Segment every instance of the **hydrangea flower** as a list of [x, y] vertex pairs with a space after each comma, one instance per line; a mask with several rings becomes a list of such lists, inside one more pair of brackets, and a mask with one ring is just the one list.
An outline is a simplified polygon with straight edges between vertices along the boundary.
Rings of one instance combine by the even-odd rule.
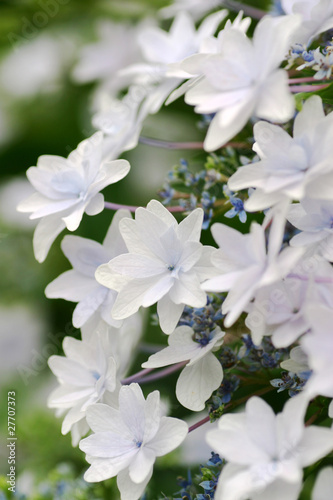
[[262, 121], [254, 125], [254, 132], [255, 142], [253, 149], [260, 156], [260, 161], [239, 168], [230, 178], [228, 184], [229, 188], [235, 191], [252, 187], [257, 188], [245, 203], [246, 211], [256, 211], [266, 209], [286, 198], [290, 200], [300, 200], [306, 197], [329, 201], [332, 197], [333, 170], [331, 160], [333, 152], [333, 146], [331, 138], [333, 128], [333, 113], [329, 113], [325, 118], [322, 101], [319, 96], [312, 96], [306, 102], [294, 121], [293, 138], [279, 126]]
[[297, 396], [287, 401], [281, 414], [275, 415], [271, 407], [264, 401], [257, 397], [252, 397], [248, 400], [244, 413], [223, 415], [219, 421], [219, 428], [208, 432], [206, 437], [208, 444], [228, 462], [222, 470], [215, 494], [215, 500], [242, 500], [246, 498], [253, 500], [282, 500], [297, 500], [302, 486], [302, 469], [314, 463], [332, 450], [333, 446], [333, 433], [331, 429], [313, 426], [305, 427], [303, 422], [306, 409], [306, 400], [301, 396]]
[[333, 308], [333, 268], [326, 260], [319, 258], [302, 260], [290, 275], [267, 287], [263, 287], [256, 293], [254, 302], [249, 308], [249, 314], [246, 319], [246, 325], [251, 331], [252, 338], [256, 344], [260, 343], [264, 335], [272, 335], [272, 341], [276, 348], [288, 347], [310, 328], [307, 316], [307, 308], [314, 304], [325, 304]]
[[132, 83], [150, 86], [150, 91], [145, 104], [150, 113], [154, 114], [159, 110], [167, 97], [181, 82], [188, 75], [179, 69], [179, 63], [185, 58], [198, 52], [201, 44], [205, 38], [213, 35], [221, 21], [227, 16], [228, 11], [224, 9], [211, 15], [204, 19], [197, 30], [194, 21], [188, 11], [182, 11], [177, 14], [168, 32], [156, 27], [150, 27], [142, 29], [138, 37], [138, 42], [145, 62], [131, 65], [118, 73], [122, 77], [132, 77]]
[[130, 169], [129, 163], [125, 160], [119, 160], [102, 163], [102, 149], [103, 133], [97, 132], [93, 136], [79, 144], [78, 148], [69, 155], [67, 159], [57, 156], [41, 156], [36, 167], [29, 168], [26, 175], [36, 191], [32, 196], [18, 205], [18, 212], [32, 212], [30, 219], [41, 219], [36, 228], [33, 241], [35, 257], [40, 262], [44, 261], [54, 240], [66, 226], [69, 231], [75, 231], [78, 227], [84, 213], [95, 215], [101, 212], [104, 207], [104, 198], [100, 191], [109, 185], [117, 182], [126, 176]]
[[250, 234], [243, 234], [228, 226], [218, 223], [212, 225], [212, 234], [220, 248], [214, 252], [211, 261], [220, 270], [220, 274], [204, 282], [202, 286], [204, 290], [212, 292], [230, 291], [222, 306], [222, 313], [227, 315], [224, 321], [225, 326], [229, 327], [236, 321], [259, 289], [280, 280], [284, 276], [293, 268], [300, 257], [301, 253], [293, 253], [297, 249], [286, 248], [280, 253], [281, 242], [278, 226], [273, 223], [273, 227], [270, 232], [267, 251], [265, 237], [265, 227], [252, 222]]
[[119, 228], [128, 249], [128, 253], [119, 256], [98, 268], [95, 275], [98, 282], [107, 287], [118, 291], [118, 295], [111, 312], [113, 319], [124, 319], [135, 313], [140, 306], [148, 307], [157, 302], [157, 308], [161, 329], [166, 333], [173, 333], [186, 304], [195, 307], [202, 307], [206, 305], [207, 295], [200, 287], [200, 283], [209, 277], [214, 276], [217, 271], [210, 262], [210, 257], [214, 249], [208, 246], [204, 246], [199, 242], [203, 217], [203, 209], [196, 209], [179, 224], [171, 213], [159, 201], [153, 200], [145, 208], [138, 208], [135, 213], [135, 220], [125, 218], [120, 221]]
[[201, 114], [216, 113], [209, 127], [204, 144], [205, 151], [214, 151], [231, 139], [244, 127], [252, 115], [279, 123], [283, 123], [292, 118], [294, 111], [294, 101], [288, 89], [288, 76], [285, 70], [278, 69], [288, 50], [290, 36], [299, 24], [300, 18], [296, 16], [285, 16], [273, 18], [267, 16], [260, 21], [255, 30], [253, 39], [249, 39], [238, 26], [223, 30], [218, 49], [205, 47], [204, 53], [184, 61], [181, 66], [184, 71], [196, 78], [175, 95], [179, 95], [186, 89], [185, 99], [186, 103], [195, 106], [195, 111]]
[[314, 200], [306, 198], [299, 203], [291, 204], [287, 217], [288, 221], [294, 226], [301, 231], [290, 240], [290, 245], [298, 247], [300, 246], [309, 247], [311, 251], [323, 255], [328, 261], [333, 261], [333, 204], [332, 200]]
[[48, 361], [49, 367], [59, 380], [59, 386], [51, 394], [48, 399], [48, 407], [57, 409], [58, 416], [65, 414], [61, 431], [63, 435], [71, 431], [73, 447], [77, 445], [82, 436], [88, 432], [89, 427], [86, 421], [86, 411], [89, 406], [99, 401], [111, 404], [117, 404], [118, 393], [120, 388], [120, 384], [117, 374], [117, 361], [114, 355], [112, 337], [107, 331], [103, 332], [97, 331], [80, 341], [71, 337], [64, 337], [63, 346], [65, 357], [56, 355], [51, 356]]
[[146, 362], [142, 364], [142, 368], [156, 368], [184, 361], [189, 361], [182, 371], [178, 379], [176, 387], [176, 395], [179, 402], [185, 407], [194, 411], [199, 411], [204, 409], [206, 400], [211, 396], [212, 392], [218, 388], [222, 381], [223, 377], [223, 372], [221, 364], [213, 354], [212, 351], [219, 349], [223, 342], [224, 333], [218, 327], [212, 331], [204, 331], [195, 333], [193, 329], [187, 326], [179, 326], [168, 338], [169, 346], [154, 354]]
[[333, 28], [333, 0], [281, 0], [282, 7], [286, 14], [298, 14], [302, 16], [302, 22], [300, 26], [293, 36], [293, 40], [296, 42], [309, 45], [313, 39], [323, 32]]
[[87, 421], [94, 434], [80, 441], [80, 449], [87, 454], [87, 461], [91, 464], [84, 477], [87, 482], [98, 482], [116, 476], [122, 500], [138, 500], [142, 494], [152, 475], [155, 459], [170, 452], [179, 446], [186, 437], [188, 430], [187, 424], [179, 419], [161, 416], [159, 391], [154, 391], [145, 399], [138, 383], [120, 388], [119, 397], [119, 410], [103, 404], [92, 405], [87, 412]]
[[49, 298], [61, 298], [78, 303], [73, 314], [73, 324], [76, 328], [80, 328], [94, 315], [102, 318], [107, 324], [119, 328], [123, 321], [114, 320], [111, 315], [111, 309], [116, 299], [117, 292], [101, 285], [95, 280], [95, 272], [98, 267], [118, 255], [125, 253], [127, 249], [119, 230], [119, 222], [125, 217], [131, 217], [129, 210], [120, 210], [115, 213], [102, 245], [92, 240], [71, 235], [65, 236], [61, 245], [63, 252], [74, 268], [62, 274], [48, 285], [45, 290], [45, 295]]
[[80, 51], [78, 61], [72, 72], [72, 76], [75, 81], [79, 83], [85, 83], [100, 79], [101, 83], [99, 90], [114, 95], [118, 89], [122, 88], [127, 82], [121, 79], [117, 73], [123, 68], [140, 60], [140, 54], [136, 39], [140, 28], [143, 29], [141, 24], [138, 29], [128, 24], [115, 23], [103, 20], [98, 22], [96, 26], [97, 37], [97, 41], [83, 46]]

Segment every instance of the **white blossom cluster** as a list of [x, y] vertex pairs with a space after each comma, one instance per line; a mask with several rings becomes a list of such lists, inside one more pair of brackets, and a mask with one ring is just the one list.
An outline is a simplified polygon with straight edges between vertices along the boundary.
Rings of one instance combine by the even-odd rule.
[[[256, 346], [269, 337], [275, 349], [288, 349], [291, 357], [280, 366], [293, 374], [311, 371], [302, 393], [288, 400], [277, 415], [265, 400], [249, 393], [244, 412], [222, 414], [216, 430], [207, 431], [207, 443], [227, 462], [218, 480], [215, 500], [297, 500], [303, 486], [303, 470], [333, 452], [333, 432], [329, 425], [313, 425], [307, 413], [316, 397], [333, 398], [333, 111], [319, 95], [311, 95], [295, 101], [293, 85], [285, 63], [292, 43], [309, 45], [333, 26], [333, 0], [282, 1], [283, 16], [264, 15], [248, 35], [251, 20], [244, 11], [230, 19], [230, 13], [217, 2], [179, 1], [161, 12], [162, 17], [174, 17], [168, 32], [149, 19], [137, 27], [100, 25], [101, 40], [84, 48], [73, 72], [76, 81], [100, 80], [94, 98], [95, 113], [92, 120], [97, 131], [66, 158], [41, 155], [37, 165], [28, 169], [27, 176], [36, 192], [18, 206], [19, 211], [31, 213], [30, 219], [39, 219], [33, 242], [36, 259], [43, 263], [53, 242], [64, 229], [76, 232], [85, 213], [93, 217], [107, 208], [117, 209], [102, 244], [73, 234], [65, 236], [60, 246], [72, 267], [46, 286], [45, 296], [75, 302], [73, 325], [82, 331], [82, 340], [66, 337], [63, 344], [64, 356], [52, 355], [48, 364], [60, 383], [49, 398], [49, 405], [63, 417], [62, 434], [72, 433], [72, 443], [83, 451], [90, 466], [84, 477], [89, 482], [101, 481], [116, 476], [122, 500], [139, 500], [152, 476], [155, 459], [179, 447], [189, 431], [185, 421], [164, 415], [157, 389], [145, 397], [139, 383], [181, 369], [175, 388], [176, 400], [189, 411], [203, 411], [211, 395], [223, 385], [225, 369], [216, 353], [232, 342], [232, 337], [248, 329]], [[122, 180], [131, 171], [128, 161], [117, 158], [137, 145], [145, 118], [185, 93], [185, 100], [198, 114], [211, 116], [203, 147], [206, 152], [219, 150], [247, 127], [253, 127], [253, 151], [257, 154], [239, 166], [226, 182], [232, 192], [247, 190], [243, 197], [245, 211], [259, 213], [245, 233], [224, 222], [216, 210], [211, 230], [213, 246], [201, 243], [204, 207], [177, 209], [179, 217], [173, 216], [173, 209], [155, 200], [136, 208], [105, 202], [101, 190]], [[142, 363], [143, 372], [127, 376], [137, 353], [144, 322], [143, 310], [155, 305], [164, 346]], [[223, 294], [220, 326], [199, 331], [181, 321], [188, 310], [204, 308], [214, 294]], [[313, 493], [312, 500], [330, 500], [333, 485], [332, 467], [321, 469]], [[286, 240], [286, 227], [292, 228], [293, 236]], [[201, 18], [216, 7], [218, 11]], [[333, 418], [332, 404], [328, 417]]]

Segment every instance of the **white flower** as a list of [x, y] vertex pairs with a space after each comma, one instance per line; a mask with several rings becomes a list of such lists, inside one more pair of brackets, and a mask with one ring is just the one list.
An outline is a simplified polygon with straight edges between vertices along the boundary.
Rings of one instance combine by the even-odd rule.
[[333, 307], [333, 268], [325, 259], [318, 257], [303, 260], [293, 269], [290, 275], [272, 285], [260, 289], [256, 294], [254, 303], [250, 306], [246, 324], [251, 331], [254, 343], [259, 345], [264, 335], [271, 335], [273, 344], [278, 348], [287, 347], [296, 341], [298, 337], [307, 331], [310, 327], [307, 317], [307, 308], [314, 304], [324, 304]]
[[[102, 82], [102, 91], [111, 93], [113, 96], [117, 90], [127, 85], [126, 80], [121, 79], [117, 73], [123, 68], [141, 59], [137, 42], [138, 29], [126, 24], [116, 23], [108, 21], [102, 21], [97, 24], [98, 41], [83, 46], [79, 55], [79, 60], [72, 73], [73, 78], [76, 82], [83, 83], [99, 80]], [[142, 30], [145, 27], [139, 25]]]
[[333, 486], [333, 467], [332, 466], [321, 469], [317, 477], [316, 482], [312, 494], [311, 500], [328, 500], [332, 496]]
[[66, 227], [71, 231], [75, 231], [78, 227], [84, 213], [95, 215], [101, 212], [104, 207], [104, 198], [100, 191], [109, 185], [121, 180], [129, 172], [130, 166], [126, 160], [120, 160], [102, 163], [102, 149], [103, 133], [97, 132], [93, 136], [79, 144], [78, 148], [69, 155], [67, 159], [57, 156], [41, 156], [36, 167], [28, 168], [27, 177], [37, 192], [19, 205], [18, 210], [22, 212], [32, 212], [31, 219], [41, 219], [35, 231], [33, 243], [36, 259], [40, 262], [44, 261], [53, 242], [60, 232]]
[[107, 331], [101, 332], [97, 331], [80, 341], [70, 337], [64, 337], [63, 346], [65, 357], [56, 355], [50, 357], [48, 361], [50, 368], [58, 379], [60, 386], [53, 391], [49, 397], [47, 405], [51, 408], [57, 408], [59, 416], [66, 413], [62, 426], [62, 433], [66, 434], [71, 430], [73, 447], [77, 445], [81, 437], [87, 433], [89, 429], [85, 418], [87, 407], [99, 401], [111, 404], [116, 404], [120, 385], [117, 375], [117, 361], [114, 355], [112, 337]]
[[228, 226], [218, 223], [212, 225], [212, 235], [220, 247], [212, 256], [212, 263], [221, 271], [219, 275], [203, 283], [202, 287], [207, 291], [216, 292], [230, 291], [222, 306], [222, 313], [227, 314], [224, 323], [227, 327], [231, 326], [245, 309], [258, 290], [279, 280], [287, 274], [294, 266], [301, 256], [300, 252], [294, 253], [296, 249], [286, 248], [279, 254], [283, 236], [279, 234], [281, 228], [274, 224], [270, 232], [267, 251], [265, 239], [265, 227], [253, 222], [249, 234], [243, 234]]
[[293, 42], [309, 45], [314, 37], [316, 37], [323, 32], [333, 28], [333, 0], [282, 0], [281, 2], [283, 10], [288, 14], [300, 14], [302, 17], [302, 23], [298, 30], [293, 34]]
[[169, 346], [154, 354], [146, 362], [142, 364], [142, 368], [156, 368], [184, 361], [189, 361], [179, 376], [176, 387], [176, 395], [179, 402], [185, 407], [194, 411], [199, 411], [204, 409], [206, 400], [211, 396], [212, 392], [218, 388], [222, 381], [223, 377], [223, 372], [221, 364], [211, 352], [217, 350], [223, 343], [224, 332], [217, 328], [211, 332], [205, 332], [195, 333], [192, 328], [185, 326], [180, 326], [169, 336], [168, 340]]
[[280, 363], [281, 368], [285, 370], [296, 374], [304, 372], [309, 371], [308, 360], [306, 355], [300, 346], [297, 346], [290, 350], [290, 358]]
[[185, 96], [186, 103], [195, 106], [195, 111], [199, 113], [216, 113], [210, 125], [205, 141], [204, 146], [207, 151], [216, 150], [241, 131], [251, 116], [256, 116], [282, 124], [292, 118], [294, 111], [294, 100], [288, 89], [288, 76], [285, 70], [278, 69], [287, 52], [290, 36], [299, 23], [299, 16], [288, 16], [277, 18], [264, 17], [257, 26], [252, 40], [245, 35], [242, 30], [237, 27], [226, 30], [221, 41], [219, 53], [203, 55], [183, 65], [183, 69], [194, 76], [201, 77], [194, 81]]
[[87, 420], [94, 433], [80, 442], [80, 449], [87, 454], [87, 461], [92, 464], [83, 477], [90, 482], [102, 481], [117, 475], [117, 482], [121, 495], [121, 500], [138, 500], [151, 477], [156, 457], [162, 456], [177, 448], [186, 437], [188, 430], [187, 424], [181, 420], [169, 417], [161, 417], [160, 396], [158, 391], [149, 394], [145, 401], [141, 388], [137, 383], [120, 388], [119, 399], [119, 411], [107, 405], [98, 404], [90, 407], [87, 413]]
[[90, 341], [91, 337], [98, 334], [103, 338], [107, 338], [109, 343], [112, 348], [112, 354], [116, 360], [117, 370], [117, 377], [121, 379], [127, 376], [130, 367], [137, 352], [138, 343], [141, 339], [143, 328], [143, 319], [142, 314], [137, 313], [123, 321], [121, 327], [117, 328], [113, 327], [95, 315], [81, 328], [82, 339], [86, 341]]
[[[10, 96], [14, 98], [31, 99], [35, 94], [53, 92], [59, 89], [62, 77], [65, 72], [66, 64], [71, 61], [74, 50], [74, 45], [67, 34], [64, 36], [50, 36], [45, 30], [42, 35], [36, 36], [28, 36], [25, 40], [12, 50], [5, 57], [1, 62], [0, 67], [0, 87]], [[8, 33], [8, 40], [10, 40], [10, 36], [15, 33]], [[2, 102], [6, 102], [3, 97]], [[18, 35], [18, 38], [24, 38]], [[30, 26], [35, 29], [34, 25]], [[16, 44], [16, 40], [12, 41]]]
[[208, 246], [204, 246], [199, 242], [203, 218], [203, 209], [196, 209], [179, 224], [170, 212], [159, 202], [152, 200], [145, 208], [138, 208], [135, 213], [135, 219], [122, 219], [119, 225], [120, 231], [128, 249], [128, 253], [114, 258], [110, 262], [99, 267], [95, 274], [97, 281], [103, 285], [119, 292], [111, 312], [113, 319], [124, 319], [135, 313], [140, 306], [148, 307], [157, 302], [157, 310], [159, 317], [161, 329], [166, 333], [173, 333], [186, 304], [192, 307], [203, 307], [206, 303], [206, 294], [200, 287], [200, 283], [207, 278], [215, 275], [216, 271], [209, 261], [213, 248]]
[[132, 85], [125, 96], [121, 100], [111, 97], [108, 93], [100, 92], [96, 100], [95, 105], [96, 111], [93, 116], [92, 123], [95, 128], [103, 132], [104, 136], [103, 145], [103, 159], [110, 160], [116, 159], [122, 152], [130, 150], [137, 146], [144, 119], [146, 118], [150, 111], [150, 102], [148, 98], [150, 91], [149, 87], [142, 85]]
[[290, 241], [290, 246], [301, 246], [310, 247], [312, 251], [321, 254], [329, 261], [333, 261], [333, 200], [314, 200], [306, 198], [299, 203], [291, 205], [287, 218], [290, 223], [302, 232], [293, 237]]
[[[185, 11], [180, 12], [174, 20], [168, 32], [156, 27], [150, 27], [142, 29], [138, 37], [138, 42], [146, 62], [132, 65], [118, 73], [123, 77], [128, 77], [132, 75], [133, 83], [149, 86], [150, 90], [145, 105], [151, 114], [158, 112], [163, 103], [168, 96], [181, 82], [184, 77], [188, 76], [182, 70], [179, 76], [178, 63], [187, 57], [198, 52], [201, 44], [204, 39], [214, 34], [219, 24], [228, 14], [228, 10], [222, 10], [207, 17], [196, 30], [195, 24], [190, 14]], [[172, 72], [169, 65], [174, 65], [174, 71]]]
[[253, 397], [247, 402], [245, 413], [223, 415], [219, 421], [219, 429], [207, 432], [207, 440], [214, 450], [228, 461], [219, 478], [217, 489], [215, 495], [216, 500], [242, 500], [246, 499], [257, 500], [297, 500], [302, 486], [302, 469], [314, 463], [332, 450], [333, 446], [333, 433], [331, 429], [313, 426], [305, 428], [303, 421], [306, 409], [306, 399], [301, 396], [297, 396], [287, 401], [282, 413], [276, 415], [268, 404], [258, 397]]
[[304, 336], [301, 340], [300, 344], [303, 350], [306, 354], [308, 358], [308, 363], [313, 372], [305, 387], [305, 391], [309, 398], [319, 395], [333, 398], [333, 340], [332, 331], [333, 309], [322, 306], [308, 307], [308, 320], [311, 326], [312, 331]]
[[80, 328], [95, 314], [111, 326], [120, 327], [122, 322], [112, 318], [111, 309], [116, 299], [117, 293], [99, 284], [95, 278], [95, 272], [98, 267], [116, 256], [126, 252], [126, 246], [119, 230], [119, 223], [122, 218], [131, 216], [129, 210], [120, 210], [115, 213], [105, 238], [102, 244], [92, 240], [76, 236], [69, 235], [64, 238], [61, 245], [62, 250], [74, 268], [62, 274], [48, 285], [45, 290], [45, 295], [49, 298], [61, 298], [78, 303], [73, 314], [73, 324], [76, 328]]
[[325, 116], [320, 96], [312, 96], [305, 103], [302, 110], [297, 116], [294, 123], [293, 139], [281, 127], [264, 122], [257, 123], [254, 127], [254, 135], [256, 142], [253, 147], [254, 151], [258, 154], [261, 160], [255, 163], [240, 167], [229, 180], [228, 185], [231, 190], [235, 191], [251, 187], [257, 188], [256, 190], [245, 203], [246, 210], [253, 211], [262, 210], [272, 206], [285, 198], [292, 200], [300, 200], [306, 197], [328, 200], [332, 199], [333, 169], [331, 159], [333, 152], [333, 144], [331, 138], [333, 128], [333, 112]]

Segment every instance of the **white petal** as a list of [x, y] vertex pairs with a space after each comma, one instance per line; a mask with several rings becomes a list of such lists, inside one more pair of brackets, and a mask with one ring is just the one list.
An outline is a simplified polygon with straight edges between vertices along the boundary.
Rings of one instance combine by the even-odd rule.
[[128, 317], [137, 312], [139, 308], [142, 304], [144, 296], [152, 287], [156, 285], [160, 278], [158, 277], [150, 277], [152, 278], [133, 279], [121, 289], [113, 306], [111, 314], [114, 319], [124, 319]]
[[45, 294], [47, 298], [62, 298], [69, 301], [78, 302], [93, 291], [100, 286], [94, 279], [80, 274], [73, 269], [62, 274], [48, 285], [45, 290]]
[[176, 395], [179, 402], [185, 407], [193, 411], [202, 411], [205, 407], [205, 401], [211, 396], [212, 392], [218, 388], [222, 381], [223, 377], [222, 365], [212, 353], [209, 353], [194, 364], [190, 366], [186, 366], [182, 371], [178, 379], [176, 387]]
[[49, 215], [51, 216], [44, 217], [38, 224], [35, 230], [33, 238], [33, 245], [35, 257], [38, 262], [44, 262], [47, 255], [52, 244], [58, 235], [64, 230], [66, 226], [62, 219], [60, 219], [58, 215]]
[[80, 449], [92, 457], [107, 458], [117, 458], [119, 457], [124, 458], [128, 454], [128, 464], [133, 459], [133, 455], [137, 453], [137, 449], [135, 443], [118, 434], [110, 431], [105, 432], [100, 432], [89, 436], [80, 442]]
[[153, 472], [153, 468], [152, 468], [146, 479], [141, 483], [134, 483], [130, 478], [129, 474], [128, 469], [122, 471], [118, 474], [117, 479], [117, 485], [121, 494], [121, 500], [139, 500], [143, 493], [148, 483], [151, 478]]
[[130, 463], [129, 468], [129, 475], [131, 480], [137, 484], [139, 484], [145, 481], [149, 475], [155, 461], [155, 456], [154, 452], [150, 449], [146, 447], [142, 446], [132, 462]]
[[127, 253], [127, 254], [120, 255], [111, 260], [108, 265], [110, 270], [114, 273], [132, 277], [130, 278], [143, 278], [150, 277], [163, 274], [167, 272], [167, 266], [164, 262], [160, 260], [147, 257], [143, 255], [139, 255], [131, 254]]
[[180, 223], [178, 227], [178, 234], [182, 242], [192, 241], [199, 242], [200, 240], [203, 218], [204, 214], [202, 208], [198, 208], [193, 211], [184, 219]]
[[316, 482], [312, 494], [312, 500], [325, 500], [329, 499], [332, 493], [333, 485], [333, 467], [326, 467], [320, 471], [317, 477]]
[[243, 100], [236, 104], [219, 111], [213, 119], [209, 127], [204, 143], [204, 149], [207, 151], [214, 151], [222, 146], [236, 135], [246, 124], [253, 112], [255, 104], [253, 101], [253, 97], [251, 94], [248, 98]]
[[143, 439], [145, 428], [145, 410], [146, 402], [139, 384], [132, 384], [128, 386], [122, 386], [119, 396], [119, 405], [122, 418], [124, 422], [135, 438], [139, 440]]
[[85, 386], [94, 386], [95, 380], [92, 373], [91, 373], [84, 367], [75, 361], [66, 358], [61, 356], [54, 355], [49, 358], [48, 363], [51, 369], [56, 376], [61, 380], [71, 385], [84, 387]]
[[276, 70], [265, 82], [265, 86], [261, 90], [259, 99], [256, 107], [255, 112], [258, 117], [266, 119], [280, 123], [284, 123], [290, 119], [291, 119], [294, 113], [295, 105], [294, 99], [289, 90], [288, 83], [288, 73], [284, 70]]
[[104, 197], [101, 193], [97, 193], [90, 201], [88, 205], [86, 207], [85, 211], [89, 216], [93, 216], [98, 214], [103, 211], [104, 207]]
[[87, 410], [87, 421], [89, 425], [93, 432], [98, 433], [108, 432], [110, 431], [114, 433], [119, 432], [123, 436], [130, 440], [132, 436], [127, 427], [124, 423], [121, 417], [120, 411], [105, 404], [99, 403], [90, 406]]
[[175, 329], [179, 320], [184, 309], [184, 304], [176, 304], [172, 301], [168, 295], [166, 295], [158, 301], [157, 306], [157, 311], [160, 323], [160, 326], [163, 332], [168, 334], [172, 333]]
[[303, 437], [299, 445], [300, 463], [302, 467], [306, 467], [314, 463], [325, 456], [333, 450], [333, 433], [332, 429], [324, 428], [316, 426], [310, 426], [305, 429]]
[[150, 442], [146, 444], [146, 447], [152, 450], [157, 458], [171, 452], [181, 444], [186, 437], [188, 432], [188, 425], [183, 421], [179, 419], [168, 417], [162, 417], [161, 420], [159, 429], [156, 435]]
[[277, 450], [275, 441], [276, 429], [276, 417], [271, 407], [263, 400], [257, 397], [251, 397], [246, 406], [247, 421], [246, 426], [251, 437], [258, 445], [262, 449], [271, 457], [276, 455]]

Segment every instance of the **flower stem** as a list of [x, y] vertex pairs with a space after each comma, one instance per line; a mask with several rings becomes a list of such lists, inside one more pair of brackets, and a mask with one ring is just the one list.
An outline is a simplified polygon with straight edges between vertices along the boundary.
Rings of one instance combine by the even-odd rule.
[[176, 371], [177, 371], [185, 366], [188, 362], [189, 361], [184, 361], [186, 362], [181, 362], [174, 365], [170, 366], [167, 368], [159, 371], [151, 375], [145, 376], [141, 378], [138, 378], [138, 383], [146, 383], [157, 380], [163, 378]]
[[318, 84], [318, 80], [317, 80], [313, 77], [302, 77], [300, 78], [290, 78], [288, 81], [289, 84], [305, 83], [308, 82], [317, 82]]
[[307, 92], [313, 92], [324, 89], [330, 86], [330, 84], [325, 84], [321, 85], [303, 85], [305, 86], [300, 85], [290, 86], [289, 88], [292, 93]]
[[210, 421], [210, 417], [208, 414], [208, 416], [199, 421], [191, 426], [189, 428], [188, 432], [191, 432], [202, 425]]
[[[265, 387], [255, 392], [254, 394], [248, 395], [233, 402], [227, 404], [224, 408], [225, 409], [234, 408], [242, 404], [252, 397], [253, 396], [259, 396], [267, 393], [275, 389], [273, 388], [275, 387]], [[190, 427], [188, 432], [191, 432], [201, 426], [210, 421], [210, 416], [208, 415], [198, 422]]]
[[[130, 211], [131, 212], [135, 212], [137, 208], [140, 208], [137, 206], [133, 206], [115, 203], [106, 201], [105, 203], [104, 201], [104, 207], [111, 210], [126, 209]], [[172, 206], [170, 207], [166, 207], [169, 212], [177, 213], [178, 212], [184, 212], [185, 208], [181, 206]]]
[[267, 12], [261, 9], [255, 8], [237, 1], [230, 0], [226, 0], [222, 3], [224, 7], [229, 8], [238, 12], [241, 10], [245, 13], [244, 14], [256, 19], [260, 19], [266, 15], [267, 15]]
[[146, 375], [147, 375], [154, 369], [148, 368], [140, 371], [120, 381], [124, 385], [130, 384], [130, 383], [135, 381]]
[[[203, 142], [182, 142], [166, 141], [147, 137], [141, 136], [139, 140], [140, 143], [151, 146], [161, 148], [173, 150], [191, 150], [198, 149], [203, 150]], [[248, 143], [242, 142], [229, 142], [222, 147], [232, 147], [242, 149], [251, 149]]]

